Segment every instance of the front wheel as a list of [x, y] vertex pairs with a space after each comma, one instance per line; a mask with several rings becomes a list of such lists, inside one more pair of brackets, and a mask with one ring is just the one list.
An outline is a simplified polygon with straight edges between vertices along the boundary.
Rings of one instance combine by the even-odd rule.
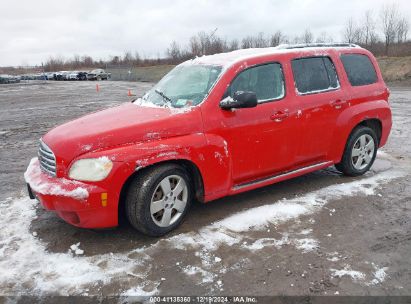
[[144, 172], [141, 176], [137, 176], [130, 184], [126, 200], [126, 211], [128, 220], [133, 227], [143, 233], [152, 236], [161, 236], [169, 232], [180, 225], [187, 212], [191, 204], [193, 191], [189, 177], [185, 169], [177, 165], [171, 164], [151, 168]]
[[361, 126], [353, 130], [347, 142], [341, 162], [335, 165], [338, 170], [346, 175], [351, 176], [356, 176], [361, 175], [368, 171], [371, 167], [375, 159], [378, 147], [378, 142], [376, 134], [374, 130], [368, 127]]

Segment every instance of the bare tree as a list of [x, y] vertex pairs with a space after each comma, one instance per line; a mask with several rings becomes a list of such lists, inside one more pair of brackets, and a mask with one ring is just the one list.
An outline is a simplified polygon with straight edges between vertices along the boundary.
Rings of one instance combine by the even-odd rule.
[[75, 68], [77, 68], [81, 66], [81, 60], [79, 55], [75, 55], [74, 54], [73, 59], [71, 63]]
[[394, 42], [397, 32], [397, 28], [399, 17], [399, 13], [398, 8], [396, 4], [392, 4], [390, 5], [384, 5], [380, 13], [382, 31], [383, 31], [385, 39], [385, 54], [388, 55], [389, 48], [392, 43]]
[[110, 63], [114, 65], [119, 65], [121, 60], [120, 56], [111, 56], [111, 58]]
[[247, 36], [243, 38], [241, 44], [241, 48], [243, 49], [252, 48], [253, 46], [253, 37], [251, 36]]
[[239, 49], [239, 41], [236, 39], [235, 39], [231, 40], [231, 41], [228, 48], [229, 48], [229, 51], [233, 51]]
[[270, 46], [272, 46], [272, 47], [280, 45], [282, 43], [283, 43], [285, 37], [284, 36], [281, 31], [276, 31], [271, 37], [270, 42]]
[[200, 56], [201, 54], [201, 46], [199, 41], [197, 37], [198, 36], [194, 36], [190, 38], [189, 43], [190, 53], [194, 56]]
[[123, 63], [127, 64], [131, 64], [133, 60], [133, 57], [130, 51], [126, 51], [124, 52], [123, 61], [122, 59]]
[[82, 57], [82, 61], [83, 63], [82, 65], [86, 67], [92, 67], [94, 65], [94, 61], [92, 57], [86, 55]]
[[170, 44], [170, 46], [167, 50], [167, 55], [174, 61], [178, 61], [181, 56], [181, 51], [180, 46], [176, 43], [178, 42], [174, 41]]
[[406, 42], [407, 41], [407, 37], [409, 26], [408, 20], [405, 18], [403, 17], [398, 21], [396, 30], [397, 42], [398, 43]]
[[134, 57], [135, 64], [138, 65], [141, 63], [141, 58], [139, 52], [136, 51]]
[[371, 10], [367, 10], [365, 13], [364, 17], [363, 34], [363, 41], [366, 46], [371, 45], [373, 45], [377, 40], [376, 28], [375, 23], [373, 16], [373, 14]]
[[312, 43], [313, 41], [313, 36], [312, 32], [308, 29], [306, 29], [302, 37], [303, 44], [304, 43]]
[[263, 32], [259, 32], [257, 36], [253, 38], [253, 47], [259, 48], [263, 48], [269, 46], [269, 43], [267, 39], [265, 39], [264, 34]]
[[333, 40], [333, 38], [329, 35], [328, 35], [326, 31], [322, 31], [319, 35], [318, 37], [317, 35], [316, 42], [319, 43], [323, 43], [332, 42]]
[[356, 28], [355, 23], [353, 17], [349, 18], [347, 23], [344, 29], [344, 37], [345, 41], [349, 43], [353, 43], [355, 38], [355, 34]]

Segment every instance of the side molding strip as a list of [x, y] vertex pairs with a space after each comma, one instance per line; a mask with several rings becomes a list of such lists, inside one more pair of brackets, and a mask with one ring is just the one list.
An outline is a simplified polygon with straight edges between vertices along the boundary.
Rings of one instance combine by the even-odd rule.
[[276, 175], [261, 179], [256, 180], [249, 182], [236, 185], [233, 188], [233, 190], [238, 190], [249, 186], [254, 185], [261, 183], [272, 181], [292, 175], [298, 173], [305, 171], [311, 171], [316, 168], [323, 167], [328, 164], [328, 165], [332, 165], [334, 163], [330, 161], [326, 161], [328, 162], [323, 162], [308, 166], [304, 167], [291, 171], [290, 171]]

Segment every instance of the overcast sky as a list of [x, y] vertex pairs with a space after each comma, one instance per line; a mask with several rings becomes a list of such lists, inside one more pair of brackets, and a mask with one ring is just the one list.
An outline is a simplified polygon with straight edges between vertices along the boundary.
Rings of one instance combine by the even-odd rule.
[[[218, 27], [217, 33], [220, 37], [231, 39], [262, 32], [268, 35], [279, 29], [289, 36], [300, 35], [307, 27], [316, 35], [324, 31], [333, 36], [335, 41], [342, 40], [342, 30], [349, 17], [353, 16], [361, 22], [361, 17], [367, 9], [373, 9], [377, 18], [383, 3], [393, 3], [386, 0], [324, 0], [252, 0], [175, 0], [171, 1], [159, 0], [144, 1], [134, 0], [72, 0], [68, 1], [50, 0], [30, 0], [22, 1], [2, 0], [0, 15], [0, 66], [40, 64], [51, 56], [71, 57], [75, 54], [82, 55], [88, 54], [97, 59], [107, 59], [112, 55], [121, 55], [129, 49], [133, 54], [137, 50], [141, 56], [154, 57], [163, 56], [167, 47], [174, 39], [182, 46], [187, 44], [189, 37], [200, 31], [210, 31]], [[396, 1], [405, 17], [411, 18], [411, 2], [407, 0]]]

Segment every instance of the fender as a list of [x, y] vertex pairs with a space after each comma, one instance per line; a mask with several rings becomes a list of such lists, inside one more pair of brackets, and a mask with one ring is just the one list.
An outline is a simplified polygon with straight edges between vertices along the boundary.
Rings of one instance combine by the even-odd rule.
[[109, 157], [115, 165], [112, 171], [119, 171], [110, 173], [106, 180], [116, 180], [116, 184], [121, 184], [121, 187], [131, 175], [142, 169], [162, 162], [184, 160], [189, 161], [195, 165], [200, 172], [203, 182], [204, 187], [205, 201], [209, 201], [223, 196], [227, 193], [229, 186], [231, 164], [229, 160], [228, 150], [225, 141], [216, 136], [207, 136], [202, 133], [196, 133], [188, 135], [157, 140], [148, 141], [141, 143], [124, 145], [109, 149], [96, 151], [81, 155], [72, 162], [84, 158], [93, 158], [105, 156]]
[[353, 105], [345, 109], [338, 117], [336, 123], [336, 127], [334, 131], [333, 141], [330, 150], [330, 159], [336, 163], [340, 162], [348, 138], [354, 128], [363, 121], [370, 119], [376, 119], [380, 121], [382, 126], [382, 131], [380, 143], [380, 148], [386, 143], [392, 124], [391, 111], [388, 102], [384, 100], [377, 100], [374, 101]]

